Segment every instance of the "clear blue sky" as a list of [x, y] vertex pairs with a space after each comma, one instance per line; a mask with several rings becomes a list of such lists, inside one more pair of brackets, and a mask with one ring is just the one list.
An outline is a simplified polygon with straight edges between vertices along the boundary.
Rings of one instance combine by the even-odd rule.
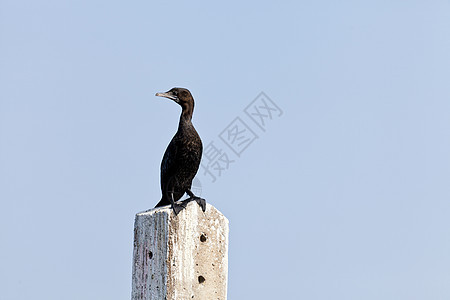
[[[211, 141], [234, 161], [213, 184], [209, 177], [199, 174], [203, 196], [230, 219], [229, 278], [229, 299], [388, 300], [450, 299], [450, 1], [285, 1], [221, 2], [105, 1], [43, 1], [0, 0], [0, 300], [42, 299], [47, 300], [129, 299], [130, 295], [133, 224], [135, 213], [152, 207], [160, 200], [159, 167], [164, 150], [176, 130], [180, 111], [178, 105], [153, 95], [175, 86], [188, 87], [197, 101], [193, 121], [206, 146]], [[259, 137], [237, 157], [218, 136], [237, 116]], [[262, 90], [284, 113], [267, 122], [264, 133], [243, 111]]]

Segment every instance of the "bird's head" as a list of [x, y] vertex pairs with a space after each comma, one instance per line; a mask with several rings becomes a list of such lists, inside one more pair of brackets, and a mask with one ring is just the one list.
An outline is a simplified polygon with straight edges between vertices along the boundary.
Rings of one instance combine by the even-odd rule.
[[193, 108], [194, 102], [193, 98], [189, 90], [184, 88], [172, 88], [172, 89], [164, 93], [156, 93], [156, 96], [163, 97], [170, 99], [174, 101], [180, 105], [183, 109], [191, 107]]

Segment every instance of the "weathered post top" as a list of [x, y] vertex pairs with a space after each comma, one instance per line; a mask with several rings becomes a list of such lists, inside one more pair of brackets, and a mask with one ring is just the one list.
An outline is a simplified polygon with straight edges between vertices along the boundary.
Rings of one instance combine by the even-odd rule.
[[192, 201], [176, 217], [169, 205], [137, 214], [135, 219], [134, 236], [132, 300], [166, 299], [170, 300], [191, 299], [210, 300], [215, 299], [222, 300], [226, 299], [227, 291], [228, 256], [228, 219], [211, 205], [207, 204], [206, 212], [203, 212], [196, 202]]

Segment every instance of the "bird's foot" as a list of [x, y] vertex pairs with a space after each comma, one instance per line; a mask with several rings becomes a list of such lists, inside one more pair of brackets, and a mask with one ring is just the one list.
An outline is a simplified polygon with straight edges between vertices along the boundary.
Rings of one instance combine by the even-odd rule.
[[206, 210], [206, 200], [197, 196], [192, 196], [183, 201], [183, 202], [187, 203], [186, 204], [191, 201], [196, 201], [201, 208], [204, 213]]
[[178, 203], [174, 203], [172, 204], [172, 208], [174, 212], [175, 215], [178, 215], [179, 212], [185, 208], [186, 208], [187, 204], [188, 203], [180, 202]]

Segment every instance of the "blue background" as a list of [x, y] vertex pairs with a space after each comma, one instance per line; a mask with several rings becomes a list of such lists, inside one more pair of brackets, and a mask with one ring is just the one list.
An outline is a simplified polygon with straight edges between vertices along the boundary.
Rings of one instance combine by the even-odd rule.
[[[176, 104], [153, 95], [177, 85], [189, 88], [197, 101], [193, 121], [206, 146], [212, 140], [225, 151], [229, 151], [218, 135], [239, 115], [260, 136], [238, 157], [230, 155], [236, 161], [214, 182], [199, 173], [203, 196], [230, 219], [229, 278], [229, 299], [385, 299], [450, 299], [450, 100], [450, 1], [282, 1], [223, 2], [105, 1], [43, 1], [0, 0], [0, 299], [130, 299], [133, 225], [135, 213], [152, 207], [160, 200], [159, 167], [164, 150], [176, 130], [180, 109]], [[263, 90], [284, 112], [269, 122], [264, 133], [242, 111]]]

